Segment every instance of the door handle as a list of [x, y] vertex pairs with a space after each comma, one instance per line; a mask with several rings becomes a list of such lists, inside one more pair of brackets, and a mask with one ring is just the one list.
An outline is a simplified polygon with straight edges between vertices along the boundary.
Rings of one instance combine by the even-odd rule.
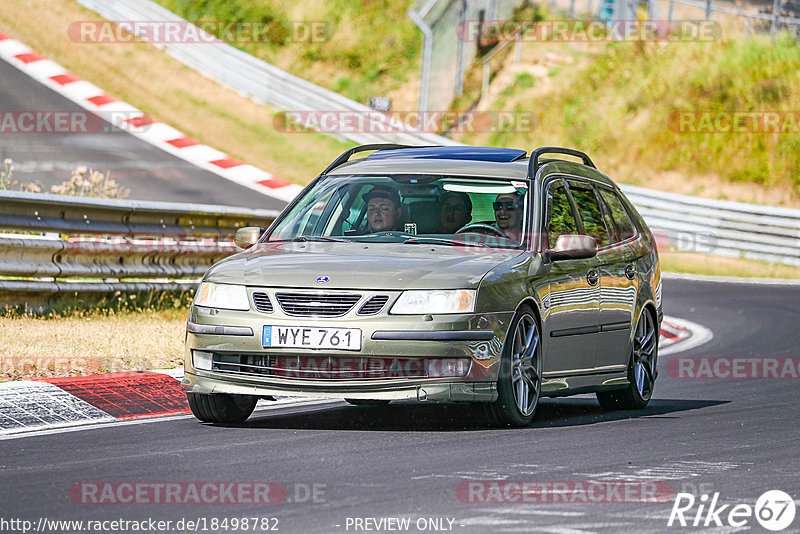
[[637, 272], [636, 268], [634, 264], [627, 264], [625, 268], [625, 274], [627, 278], [633, 280], [636, 276]]
[[586, 279], [590, 286], [596, 286], [599, 281], [599, 271], [596, 269], [591, 269], [587, 272]]

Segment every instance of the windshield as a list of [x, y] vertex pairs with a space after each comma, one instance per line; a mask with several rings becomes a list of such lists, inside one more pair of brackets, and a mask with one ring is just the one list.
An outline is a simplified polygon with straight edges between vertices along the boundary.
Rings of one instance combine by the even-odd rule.
[[279, 222], [266, 238], [269, 242], [296, 240], [383, 242], [414, 244], [468, 245], [485, 247], [516, 248], [522, 246], [528, 217], [528, 190], [526, 181], [456, 176], [403, 175], [366, 176], [361, 175], [326, 176], [304, 195]]

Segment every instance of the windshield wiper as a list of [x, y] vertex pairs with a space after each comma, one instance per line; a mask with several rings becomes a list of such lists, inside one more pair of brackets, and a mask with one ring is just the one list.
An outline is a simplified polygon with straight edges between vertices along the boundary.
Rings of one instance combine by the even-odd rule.
[[312, 236], [302, 235], [294, 238], [290, 241], [297, 242], [319, 241], [328, 242], [350, 242], [350, 239], [337, 238], [325, 236]]
[[454, 246], [476, 246], [485, 248], [488, 246], [483, 243], [459, 241], [442, 238], [428, 237], [414, 237], [403, 241], [403, 244], [414, 244], [431, 243], [444, 244]]

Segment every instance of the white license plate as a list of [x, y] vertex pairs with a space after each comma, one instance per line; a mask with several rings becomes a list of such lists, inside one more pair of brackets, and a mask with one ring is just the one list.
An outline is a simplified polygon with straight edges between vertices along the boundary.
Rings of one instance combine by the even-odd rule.
[[285, 326], [265, 325], [263, 329], [262, 342], [263, 347], [276, 347], [322, 349], [355, 350], [361, 350], [361, 330], [356, 328], [299, 327], [295, 326]]

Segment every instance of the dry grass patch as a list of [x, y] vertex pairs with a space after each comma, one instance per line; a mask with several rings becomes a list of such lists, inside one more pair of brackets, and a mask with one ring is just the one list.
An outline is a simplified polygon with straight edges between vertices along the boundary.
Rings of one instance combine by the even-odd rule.
[[788, 265], [776, 264], [751, 260], [708, 255], [686, 252], [659, 252], [661, 271], [668, 271], [695, 274], [742, 277], [758, 277], [796, 279], [800, 279], [800, 269]]
[[317, 175], [321, 169], [353, 143], [344, 143], [323, 135], [311, 133], [287, 135], [276, 131], [273, 125], [274, 108], [257, 104], [191, 70], [150, 44], [142, 43], [98, 44], [73, 42], [68, 36], [69, 25], [74, 21], [104, 20], [70, 0], [30, 0], [26, 2], [7, 2], [0, 12], [0, 30], [20, 40], [45, 56], [59, 63], [73, 73], [201, 142], [293, 182], [304, 184]]
[[36, 317], [31, 315], [17, 316], [4, 316], [0, 321], [0, 332], [3, 342], [0, 346], [0, 381], [82, 375], [105, 372], [128, 371], [180, 367], [183, 363], [183, 346], [187, 312], [185, 308], [164, 311], [75, 313], [69, 316]]

